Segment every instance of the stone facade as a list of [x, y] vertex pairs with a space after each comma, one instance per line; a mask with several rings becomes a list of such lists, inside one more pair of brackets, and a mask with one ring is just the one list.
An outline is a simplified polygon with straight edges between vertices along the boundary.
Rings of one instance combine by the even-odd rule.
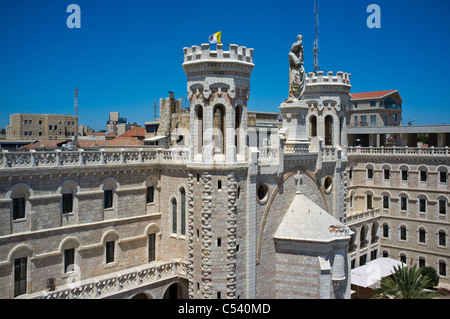
[[442, 149], [430, 150], [419, 148], [399, 148], [394, 155], [389, 149], [379, 148], [371, 149], [351, 148], [348, 155], [349, 161], [348, 173], [353, 177], [348, 179], [348, 187], [347, 204], [349, 212], [347, 217], [349, 225], [355, 233], [350, 250], [353, 268], [379, 257], [388, 257], [402, 261], [407, 264], [416, 264], [420, 266], [430, 266], [436, 269], [440, 277], [440, 283], [449, 284], [449, 268], [450, 259], [448, 248], [450, 244], [448, 237], [450, 231], [448, 222], [450, 190], [448, 158], [448, 150]]
[[6, 136], [7, 140], [27, 140], [64, 139], [66, 138], [73, 139], [73, 137], [78, 135], [78, 117], [76, 116], [51, 114], [10, 114], [10, 124], [6, 128]]
[[[222, 298], [350, 298], [348, 244], [351, 232], [343, 223], [346, 216], [346, 168], [345, 127], [338, 125], [345, 113], [350, 85], [349, 75], [340, 72], [323, 77], [310, 76], [303, 100], [288, 105], [280, 104], [283, 121], [278, 134], [271, 134], [271, 144], [259, 145], [247, 140], [247, 103], [250, 87], [250, 75], [253, 68], [253, 50], [242, 46], [217, 44], [215, 50], [208, 44], [184, 48], [184, 69], [187, 75], [190, 133], [186, 135], [187, 147], [174, 144], [164, 149], [155, 148], [32, 152], [0, 152], [0, 214], [2, 228], [0, 234], [0, 286], [4, 287], [2, 298], [66, 298], [186, 297], [203, 299]], [[318, 225], [314, 219], [303, 225], [289, 209], [301, 194], [313, 204], [308, 213], [324, 217]], [[160, 128], [172, 127], [173, 119], [162, 101]], [[288, 239], [287, 232], [306, 227], [317, 230], [307, 238], [300, 236]], [[308, 122], [312, 113], [317, 115], [317, 135], [310, 139]], [[56, 291], [46, 291], [48, 278], [56, 278]], [[345, 231], [343, 236], [330, 229], [331, 225]], [[325, 113], [333, 118], [325, 130]], [[75, 264], [77, 269], [66, 269], [67, 262]], [[74, 199], [68, 212], [66, 207], [68, 199]], [[332, 96], [320, 97], [331, 90]]]

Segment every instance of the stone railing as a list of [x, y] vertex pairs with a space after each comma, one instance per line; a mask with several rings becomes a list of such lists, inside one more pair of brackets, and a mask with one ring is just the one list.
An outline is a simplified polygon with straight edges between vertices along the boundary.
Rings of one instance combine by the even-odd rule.
[[326, 145], [328, 146], [323, 146], [322, 151], [322, 161], [325, 162], [333, 162], [337, 160], [339, 156], [338, 152], [340, 151], [335, 147]]
[[284, 148], [284, 153], [301, 154], [309, 154], [309, 146], [307, 145], [301, 145], [285, 143]]
[[10, 151], [4, 151], [0, 152], [0, 169], [5, 168], [51, 167], [103, 165], [126, 164], [155, 163], [168, 164], [181, 164], [189, 162], [189, 150], [180, 148], [166, 149], [134, 149], [98, 150], [94, 151], [86, 150], [64, 151], [60, 150], [50, 151], [26, 151], [22, 152]]
[[449, 147], [410, 147], [404, 146], [406, 147], [347, 147], [347, 156], [368, 155], [375, 155], [398, 156], [450, 156]]
[[145, 286], [163, 279], [167, 279], [178, 276], [187, 276], [188, 270], [188, 263], [180, 260], [175, 260], [170, 262], [156, 262], [147, 265], [125, 270], [118, 272], [62, 286], [54, 291], [43, 291], [20, 296], [15, 299], [99, 299], [103, 298], [133, 289]]
[[262, 147], [264, 148], [259, 148], [258, 159], [258, 164], [263, 165], [279, 164], [278, 163], [279, 159], [278, 148], [272, 147]]
[[356, 212], [348, 213], [346, 217], [346, 223], [347, 225], [351, 225], [355, 224], [369, 220], [373, 218], [376, 218], [381, 216], [380, 208], [375, 208], [364, 211], [358, 211]]

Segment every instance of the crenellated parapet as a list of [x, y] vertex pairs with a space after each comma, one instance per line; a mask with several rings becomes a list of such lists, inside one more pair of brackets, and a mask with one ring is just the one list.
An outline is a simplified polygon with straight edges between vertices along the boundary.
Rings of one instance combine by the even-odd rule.
[[351, 74], [342, 72], [343, 71], [339, 71], [334, 74], [334, 72], [333, 71], [329, 71], [325, 73], [324, 71], [318, 71], [317, 73], [311, 72], [309, 72], [306, 80], [308, 85], [321, 84], [336, 84], [351, 85], [350, 80], [350, 78]]
[[228, 46], [228, 50], [224, 50], [224, 45], [225, 44], [216, 44], [216, 49], [212, 50], [210, 44], [204, 44], [200, 45], [195, 45], [191, 47], [187, 47], [183, 48], [184, 54], [184, 65], [189, 64], [189, 62], [195, 62], [205, 60], [219, 60], [241, 62], [249, 63], [253, 63], [253, 53], [254, 49], [243, 46], [239, 46], [235, 44], [225, 45]]
[[[206, 44], [184, 47], [184, 60], [183, 67], [187, 76], [187, 90], [189, 99], [191, 104], [202, 103], [210, 100], [219, 99], [225, 96], [225, 99], [240, 100], [240, 104], [245, 103], [249, 96], [250, 80], [250, 75], [254, 66], [253, 61], [253, 53], [254, 49], [232, 44], [228, 45], [220, 44], [215, 45], [215, 50], [212, 49], [214, 45]], [[226, 45], [229, 50], [223, 50]], [[229, 101], [228, 104], [233, 104], [233, 101]]]

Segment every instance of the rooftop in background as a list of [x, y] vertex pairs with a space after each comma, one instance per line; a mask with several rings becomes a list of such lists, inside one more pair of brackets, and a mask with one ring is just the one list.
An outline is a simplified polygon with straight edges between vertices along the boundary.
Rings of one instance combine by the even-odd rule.
[[72, 140], [66, 139], [61, 139], [59, 140], [37, 140], [29, 144], [19, 148], [18, 150], [33, 150], [41, 148], [57, 148], [62, 147], [62, 145], [70, 142]]
[[145, 128], [143, 127], [135, 127], [131, 129], [120, 135], [118, 136], [121, 137], [134, 137], [138, 139], [144, 139], [145, 137]]
[[[381, 91], [366, 92], [358, 93], [350, 93], [350, 95], [352, 99], [352, 101], [360, 100], [377, 99], [381, 99], [398, 92], [398, 90], [385, 90]], [[402, 101], [399, 94], [398, 94], [398, 98]]]

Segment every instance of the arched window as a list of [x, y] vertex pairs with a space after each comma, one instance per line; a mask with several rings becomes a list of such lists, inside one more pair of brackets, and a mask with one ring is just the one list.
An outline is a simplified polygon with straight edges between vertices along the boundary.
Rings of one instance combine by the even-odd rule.
[[366, 246], [368, 242], [367, 239], [368, 227], [367, 225], [363, 225], [361, 226], [360, 237], [360, 247], [362, 248]]
[[377, 221], [373, 222], [371, 229], [371, 243], [374, 243], [378, 241], [378, 231], [379, 225]]
[[311, 115], [313, 116], [310, 116], [310, 136], [312, 137], [316, 137], [317, 135], [317, 117], [315, 115]]
[[240, 154], [240, 150], [241, 146], [240, 144], [241, 136], [241, 125], [243, 113], [242, 111], [242, 107], [238, 105], [235, 109], [235, 140], [236, 154]]
[[383, 179], [386, 180], [390, 180], [391, 172], [391, 168], [390, 166], [386, 164], [387, 165], [383, 165], [382, 170], [383, 168]]
[[181, 204], [180, 202], [181, 210], [181, 235], [185, 235], [186, 233], [186, 193], [184, 188], [181, 188], [180, 191], [180, 198]]
[[383, 238], [389, 238], [389, 225], [386, 223], [384, 223], [382, 227], [383, 227]]
[[389, 193], [383, 193], [382, 196], [382, 208], [385, 209], [389, 209], [390, 205], [390, 197]]
[[446, 241], [447, 234], [446, 233], [444, 230], [440, 230], [438, 233], [438, 245], [442, 247], [446, 247], [447, 246]]
[[407, 166], [404, 165], [400, 167], [401, 175], [401, 181], [405, 181], [404, 182], [408, 180], [408, 172], [409, 170]]
[[116, 191], [118, 187], [118, 182], [115, 178], [109, 177], [103, 183], [101, 187], [102, 187], [104, 197], [103, 204], [105, 210], [112, 209], [116, 206], [117, 206], [116, 199], [117, 196]]
[[203, 141], [203, 107], [199, 105], [197, 105], [196, 108], [196, 117], [197, 133], [197, 137], [198, 143], [196, 151], [197, 154], [201, 154], [202, 153]]
[[399, 258], [401, 262], [406, 264], [407, 262], [407, 258], [405, 253], [401, 253], [399, 257]]
[[150, 223], [146, 228], [145, 234], [147, 235], [147, 250], [148, 262], [152, 262], [158, 260], [159, 260], [159, 241], [161, 229], [160, 228], [157, 224], [153, 223]]
[[117, 251], [118, 253], [117, 246], [118, 248], [117, 242], [119, 241], [120, 237], [116, 230], [108, 230], [102, 237], [102, 244], [104, 245], [105, 259], [105, 264], [114, 264], [117, 260]]
[[225, 154], [225, 139], [226, 141], [225, 132], [225, 110], [224, 106], [220, 105], [215, 105], [213, 113], [213, 126], [214, 130], [213, 131], [214, 137], [213, 135], [214, 141], [214, 154]]
[[447, 265], [446, 267], [446, 262], [442, 260], [439, 260], [438, 265], [438, 272], [440, 276], [444, 276], [445, 277], [447, 272], [446, 271]]
[[405, 194], [401, 194], [400, 197], [400, 210], [406, 212], [408, 209], [408, 196]]
[[374, 169], [373, 165], [369, 164], [368, 164], [365, 166], [366, 170], [366, 178], [369, 179], [373, 179], [374, 175]]
[[405, 225], [401, 225], [400, 228], [400, 240], [402, 240], [406, 241], [407, 239], [407, 227]]
[[446, 197], [442, 196], [441, 196], [437, 199], [438, 201], [438, 214], [442, 216], [446, 215], [447, 211], [447, 209], [448, 201]]
[[426, 266], [426, 262], [425, 258], [421, 256], [421, 257], [418, 258], [418, 264], [419, 268], [424, 267]]
[[421, 166], [419, 169], [419, 181], [423, 183], [426, 183], [428, 178], [428, 170], [425, 166]]
[[61, 213], [66, 216], [68, 215], [66, 214], [73, 214], [76, 210], [77, 207], [76, 194], [79, 188], [79, 187], [75, 181], [70, 180], [66, 180], [66, 181], [62, 183], [58, 189], [58, 193], [61, 194]]
[[372, 192], [370, 191], [369, 190], [366, 194], [366, 209], [369, 210], [374, 208], [373, 205], [373, 197], [374, 197]]
[[327, 115], [325, 118], [325, 145], [333, 146], [333, 118], [331, 115]]
[[424, 195], [419, 195], [418, 198], [418, 210], [420, 214], [423, 214], [427, 212], [427, 197]]
[[177, 202], [175, 198], [172, 198], [171, 202], [172, 206], [172, 233], [177, 233]]
[[69, 273], [74, 272], [74, 273], [78, 271], [78, 256], [77, 251], [80, 246], [80, 241], [75, 237], [67, 237], [61, 242], [60, 247], [60, 251], [63, 256], [63, 273]]
[[426, 243], [426, 231], [422, 226], [420, 229], [419, 227], [418, 234], [418, 239], [419, 243]]
[[6, 197], [12, 199], [11, 214], [12, 220], [20, 220], [26, 218], [31, 207], [30, 206], [29, 198], [32, 194], [31, 195], [32, 190], [28, 185], [24, 184], [18, 184], [13, 186], [7, 194]]
[[439, 184], [447, 184], [448, 177], [448, 172], [447, 168], [443, 166], [438, 168], [439, 175], [438, 180], [439, 178]]

